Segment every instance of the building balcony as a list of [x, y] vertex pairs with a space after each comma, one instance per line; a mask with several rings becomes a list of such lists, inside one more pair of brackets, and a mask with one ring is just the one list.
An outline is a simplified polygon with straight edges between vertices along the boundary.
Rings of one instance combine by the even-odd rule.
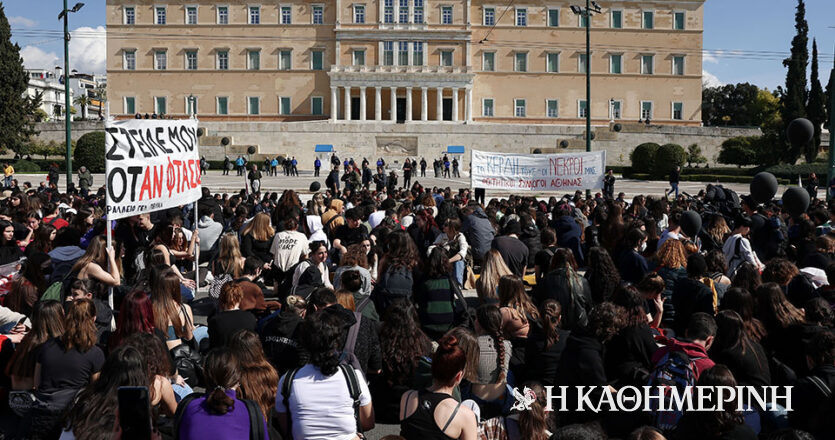
[[472, 66], [433, 66], [377, 65], [368, 66], [364, 65], [358, 66], [348, 65], [331, 65], [330, 73], [344, 73], [397, 74], [471, 74], [475, 72]]

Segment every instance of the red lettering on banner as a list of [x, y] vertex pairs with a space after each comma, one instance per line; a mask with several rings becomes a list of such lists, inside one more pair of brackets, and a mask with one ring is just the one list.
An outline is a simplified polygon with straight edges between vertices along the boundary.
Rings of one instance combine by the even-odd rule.
[[571, 175], [579, 175], [583, 174], [583, 157], [558, 157], [549, 159], [549, 163], [553, 174], [558, 176]]
[[151, 181], [151, 169], [146, 167], [144, 174], [142, 183], [139, 195], [139, 200], [142, 201], [146, 192], [148, 193], [148, 199], [153, 198], [152, 194]]
[[163, 166], [153, 166], [153, 189], [152, 198], [157, 198], [162, 196], [163, 190], [164, 184], [163, 186], [164, 175], [165, 175]]

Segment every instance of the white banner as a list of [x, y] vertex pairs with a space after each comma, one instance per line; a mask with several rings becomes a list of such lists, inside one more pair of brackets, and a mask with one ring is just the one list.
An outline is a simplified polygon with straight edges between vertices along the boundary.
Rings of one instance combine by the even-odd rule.
[[200, 160], [198, 152], [197, 119], [177, 120], [153, 120], [133, 119], [120, 121], [108, 121], [105, 125], [106, 136], [105, 147], [107, 202], [107, 217], [112, 220], [188, 204], [201, 198], [201, 183]]
[[521, 191], [552, 191], [569, 192], [579, 190], [602, 189], [605, 170], [605, 151], [558, 154], [508, 154], [473, 150], [471, 164], [471, 180], [473, 188], [482, 188], [494, 190]]

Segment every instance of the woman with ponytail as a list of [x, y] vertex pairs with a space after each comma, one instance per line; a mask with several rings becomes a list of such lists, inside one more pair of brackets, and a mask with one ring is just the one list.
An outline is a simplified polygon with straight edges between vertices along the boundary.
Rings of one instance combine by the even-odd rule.
[[263, 440], [267, 440], [267, 427], [258, 405], [251, 401], [249, 406], [253, 407], [255, 414], [250, 414], [247, 403], [235, 397], [241, 382], [241, 369], [238, 359], [228, 347], [211, 350], [206, 357], [203, 368], [207, 391], [205, 395], [191, 399], [189, 396], [181, 402], [179, 421], [179, 439], [185, 440], [194, 439], [206, 440], [240, 438], [251, 438], [251, 431], [250, 416], [262, 424]]
[[475, 326], [479, 350], [479, 357], [477, 369], [477, 376], [471, 386], [462, 388], [462, 396], [474, 400], [479, 405], [483, 418], [489, 418], [505, 414], [514, 400], [508, 391], [508, 373], [512, 351], [512, 343], [506, 339], [502, 329], [502, 316], [499, 308], [495, 305], [483, 305], [477, 309]]
[[532, 392], [536, 398], [530, 404], [530, 409], [514, 413], [505, 417], [496, 417], [485, 421], [478, 429], [482, 440], [548, 440], [552, 434], [549, 428], [549, 417], [545, 411], [546, 401], [546, 394], [543, 386], [536, 382], [527, 382], [520, 388], [520, 392]]
[[527, 370], [527, 377], [536, 378], [541, 381], [543, 385], [555, 385], [556, 370], [571, 331], [561, 329], [562, 317], [562, 308], [560, 303], [553, 299], [547, 299], [540, 306], [540, 314], [542, 322], [542, 327], [533, 326], [529, 335], [525, 355], [525, 362]]

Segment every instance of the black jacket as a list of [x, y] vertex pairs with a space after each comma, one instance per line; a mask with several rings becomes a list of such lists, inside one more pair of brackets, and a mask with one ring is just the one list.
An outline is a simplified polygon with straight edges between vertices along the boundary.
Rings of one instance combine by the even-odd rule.
[[714, 315], [713, 298], [712, 292], [708, 286], [698, 280], [688, 278], [680, 278], [676, 283], [673, 291], [671, 300], [675, 311], [675, 317], [673, 323], [673, 329], [677, 335], [684, 335], [691, 315], [698, 312], [702, 312], [707, 313], [712, 316]]
[[636, 326], [630, 326], [623, 329], [606, 344], [605, 370], [607, 377], [612, 380], [616, 388], [629, 385], [642, 386], [647, 383], [649, 373], [653, 367], [651, 359], [658, 347], [650, 329], [646, 322]]
[[[816, 368], [807, 376], [795, 383], [792, 392], [793, 411], [788, 413], [790, 424], [795, 428], [807, 431], [819, 439], [831, 439], [835, 430], [835, 398], [832, 393], [835, 392], [835, 366], [831, 365]], [[829, 397], [827, 397], [825, 388], [829, 389]], [[821, 387], [822, 383], [826, 387]]]

